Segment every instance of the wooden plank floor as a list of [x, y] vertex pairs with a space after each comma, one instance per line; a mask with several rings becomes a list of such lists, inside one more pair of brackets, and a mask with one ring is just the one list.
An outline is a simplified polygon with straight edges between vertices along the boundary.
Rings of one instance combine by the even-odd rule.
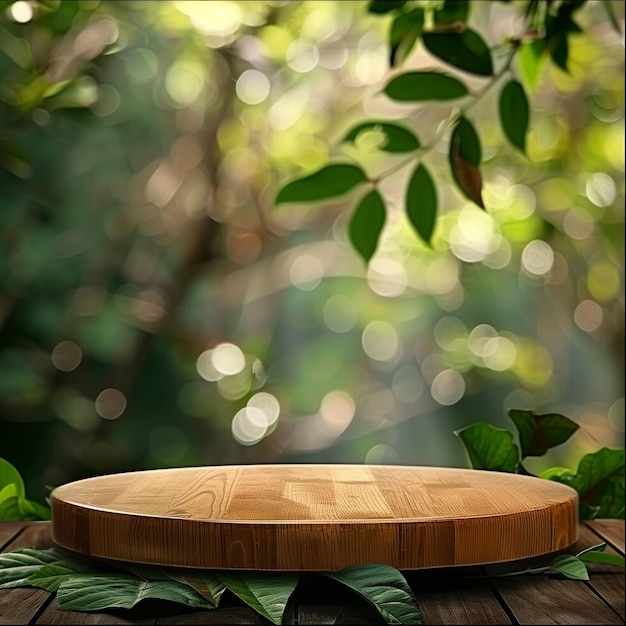
[[[599, 625], [624, 624], [624, 571], [612, 566], [592, 564], [590, 582], [573, 581], [543, 575], [496, 578], [469, 577], [467, 570], [435, 570], [407, 573], [407, 577], [416, 595], [424, 624], [595, 624]], [[71, 612], [58, 609], [54, 595], [34, 588], [0, 589], [0, 624], [72, 625], [77, 624], [148, 624], [153, 626], [207, 624], [270, 624], [266, 620], [226, 593], [220, 608], [213, 610], [188, 610], [162, 601], [146, 601], [134, 609], [93, 613]], [[308, 581], [298, 587], [286, 611], [284, 623], [298, 625], [349, 624], [383, 624], [376, 611], [352, 592], [330, 580], [311, 575]], [[0, 522], [0, 551], [5, 552], [26, 546], [51, 547], [50, 524], [46, 522]], [[579, 542], [572, 552], [607, 540], [609, 552], [624, 555], [624, 522], [617, 520], [600, 520], [581, 524]], [[502, 566], [492, 566], [488, 571], [492, 574], [502, 570]]]

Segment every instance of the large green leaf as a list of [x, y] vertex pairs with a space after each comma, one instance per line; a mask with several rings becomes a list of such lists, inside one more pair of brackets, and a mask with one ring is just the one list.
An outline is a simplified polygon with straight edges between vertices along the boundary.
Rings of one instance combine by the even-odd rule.
[[622, 477], [625, 463], [625, 453], [624, 449], [615, 449], [605, 447], [595, 452], [584, 455], [580, 461], [577, 470], [575, 483], [575, 487], [580, 494], [584, 495], [600, 485], [605, 481], [613, 477]]
[[581, 580], [589, 580], [589, 575], [585, 564], [575, 556], [571, 555], [559, 555], [549, 563], [549, 569], [559, 573], [570, 579]]
[[372, 121], [362, 122], [350, 130], [343, 139], [344, 142], [354, 142], [361, 133], [372, 130], [380, 131], [386, 135], [386, 139], [383, 145], [378, 149], [392, 153], [400, 153], [413, 151], [420, 147], [420, 142], [413, 132], [403, 126], [393, 123], [382, 121]]
[[422, 40], [425, 46], [431, 53], [450, 65], [470, 73], [482, 76], [491, 76], [493, 72], [493, 65], [489, 48], [481, 37], [474, 31], [469, 28], [459, 33], [423, 33]]
[[411, 224], [419, 236], [427, 243], [429, 243], [433, 232], [436, 221], [437, 209], [437, 194], [435, 185], [429, 173], [425, 167], [420, 164], [414, 171], [411, 176], [407, 189], [405, 203], [407, 216]]
[[528, 101], [522, 85], [517, 80], [510, 80], [503, 88], [500, 94], [499, 103], [499, 112], [501, 124], [504, 132], [508, 140], [516, 147], [523, 152], [525, 152], [526, 133], [528, 129], [530, 112]]
[[529, 410], [509, 409], [508, 414], [518, 431], [522, 459], [528, 456], [542, 456], [551, 448], [565, 442], [579, 429], [578, 425], [570, 419], [560, 414], [538, 414]]
[[67, 562], [65, 556], [56, 549], [48, 549], [22, 548], [8, 553], [0, 554], [0, 588], [7, 588], [28, 585], [28, 578], [45, 566], [58, 563]]
[[390, 27], [389, 34], [390, 66], [393, 67], [399, 62], [403, 61], [407, 58], [423, 31], [424, 19], [424, 13], [423, 9], [419, 7], [405, 13], [401, 13], [395, 17]]
[[455, 125], [450, 139], [449, 154], [449, 162], [452, 175], [458, 187], [465, 196], [480, 207], [485, 209], [482, 197], [482, 177], [479, 167], [482, 157], [482, 151], [479, 137], [474, 127], [465, 117], [461, 116]]
[[17, 469], [10, 463], [4, 459], [0, 457], [0, 489], [1, 489], [8, 485], [13, 484], [16, 486], [16, 492], [12, 495], [25, 497], [25, 488], [23, 480]]
[[583, 456], [575, 473], [566, 470], [549, 475], [541, 475], [570, 486], [578, 492], [582, 510], [581, 520], [596, 516], [601, 517], [622, 517], [624, 513], [624, 449], [617, 449], [604, 447], [597, 451]]
[[53, 563], [41, 566], [26, 579], [25, 583], [32, 586], [39, 587], [51, 592], [57, 591], [59, 587], [64, 581], [76, 576], [86, 573], [93, 574], [97, 572], [101, 574], [105, 566], [99, 568], [96, 561], [89, 563], [78, 563], [74, 561], [64, 561], [60, 560]]
[[150, 598], [172, 601], [191, 607], [200, 608], [213, 608], [213, 605], [189, 586], [173, 580], [166, 580], [146, 581], [132, 576], [111, 574], [107, 575], [83, 575], [77, 574], [63, 581], [58, 588], [57, 597], [59, 608], [67, 610], [86, 611], [96, 611], [115, 608], [131, 608], [142, 600]]
[[312, 174], [292, 181], [286, 184], [279, 192], [276, 199], [276, 204], [288, 202], [309, 202], [326, 199], [342, 195], [358, 185], [367, 181], [367, 177], [361, 168], [355, 165], [343, 163], [328, 164]]
[[519, 451], [513, 440], [513, 436], [508, 430], [497, 428], [485, 422], [479, 422], [454, 432], [461, 439], [465, 447], [471, 467], [477, 469], [510, 472], [516, 472], [519, 461]]
[[388, 624], [418, 624], [422, 623], [419, 609], [412, 591], [402, 574], [396, 569], [389, 566], [373, 564], [351, 567], [335, 573], [325, 573], [324, 575], [341, 583], [351, 588], [375, 607]]
[[454, 77], [437, 72], [425, 71], [415, 71], [401, 74], [391, 79], [384, 88], [384, 93], [389, 97], [398, 101], [412, 102], [433, 100], [442, 101], [457, 99], [468, 94], [468, 89], [464, 84]]
[[261, 615], [276, 624], [281, 624], [286, 606], [298, 582], [299, 578], [297, 574], [277, 574], [245, 572], [231, 572], [219, 571], [218, 576], [222, 582], [228, 589]]
[[358, 204], [351, 218], [348, 230], [351, 243], [364, 260], [368, 262], [376, 250], [380, 236], [384, 226], [386, 214], [385, 205], [378, 191], [374, 189], [365, 196]]

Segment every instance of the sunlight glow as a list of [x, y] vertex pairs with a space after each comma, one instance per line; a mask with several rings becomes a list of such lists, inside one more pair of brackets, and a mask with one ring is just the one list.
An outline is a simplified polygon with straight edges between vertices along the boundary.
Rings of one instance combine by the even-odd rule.
[[592, 332], [598, 330], [602, 324], [604, 316], [602, 308], [599, 304], [592, 300], [586, 299], [579, 303], [576, 308], [574, 314], [574, 321], [579, 328], [587, 332]]
[[362, 345], [364, 350], [369, 357], [377, 361], [391, 361], [396, 357], [400, 349], [400, 344], [398, 335], [395, 329], [387, 322], [380, 320], [374, 320], [367, 325], [362, 334]]
[[9, 11], [11, 17], [15, 22], [22, 23], [26, 23], [30, 21], [33, 17], [34, 13], [33, 8], [30, 3], [24, 0], [19, 0], [15, 2], [10, 6]]
[[550, 245], [544, 241], [540, 240], [534, 240], [527, 244], [522, 253], [522, 264], [524, 269], [530, 274], [541, 276], [548, 273], [552, 267], [554, 260], [554, 253]]
[[245, 365], [245, 357], [241, 349], [233, 343], [221, 343], [214, 348], [211, 355], [211, 361], [214, 368], [223, 375], [236, 375], [244, 369]]
[[463, 396], [465, 392], [465, 382], [460, 373], [454, 370], [448, 369], [437, 374], [431, 386], [431, 395], [439, 404], [448, 406], [457, 403]]
[[59, 370], [65, 372], [70, 372], [76, 369], [81, 362], [83, 354], [81, 348], [75, 343], [71, 341], [60, 341], [54, 348], [51, 354], [51, 359], [54, 366]]
[[120, 417], [126, 409], [127, 403], [125, 395], [120, 391], [114, 388], [107, 388], [98, 395], [95, 402], [95, 407], [98, 414], [103, 418], [109, 420], [114, 420]]
[[238, 98], [247, 104], [254, 105], [263, 102], [268, 96], [270, 92], [270, 81], [264, 73], [254, 69], [250, 69], [243, 72], [239, 77], [236, 83], [236, 91]]

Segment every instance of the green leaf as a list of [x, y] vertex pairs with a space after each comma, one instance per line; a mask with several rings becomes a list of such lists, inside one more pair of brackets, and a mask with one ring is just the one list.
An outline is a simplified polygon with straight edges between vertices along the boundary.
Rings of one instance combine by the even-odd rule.
[[517, 55], [520, 72], [524, 79], [527, 87], [529, 91], [534, 92], [539, 82], [543, 67], [546, 61], [546, 57], [544, 53], [546, 49], [546, 45], [544, 40], [534, 40], [531, 42], [522, 44]]
[[401, 74], [391, 79], [384, 88], [384, 93], [393, 100], [415, 102], [432, 100], [443, 101], [461, 98], [469, 93], [467, 87], [457, 79], [451, 76], [437, 72], [425, 71], [416, 71]]
[[408, 56], [422, 33], [424, 24], [424, 11], [420, 8], [416, 8], [411, 11], [399, 14], [392, 22], [389, 32], [390, 66], [394, 67], [398, 61], [404, 61]]
[[406, 4], [406, 0], [371, 0], [368, 5], [368, 12], [375, 14], [384, 14], [394, 10], [400, 9]]
[[572, 18], [572, 14], [584, 4], [584, 1], [579, 1], [573, 0], [569, 2], [564, 2], [559, 5], [556, 15], [552, 15], [549, 11], [546, 15], [545, 24], [545, 31], [546, 49], [555, 64], [566, 72], [569, 71], [567, 66], [569, 54], [569, 48], [568, 33], [581, 33], [581, 29]]
[[385, 206], [381, 196], [377, 190], [371, 190], [358, 204], [351, 218], [348, 229], [350, 241], [354, 247], [367, 263], [370, 260], [376, 250], [380, 236], [384, 226], [386, 214]]
[[29, 576], [26, 580], [26, 584], [41, 588], [54, 593], [64, 581], [81, 574], [86, 573], [92, 574], [107, 567], [101, 565], [99, 569], [96, 561], [82, 563], [75, 561], [58, 560], [53, 563], [43, 565]]
[[212, 604], [187, 585], [171, 580], [146, 581], [131, 576], [110, 574], [112, 575], [75, 575], [63, 581], [58, 588], [57, 597], [59, 608], [66, 610], [87, 611], [96, 611], [115, 608], [131, 608], [142, 600], [149, 598], [173, 601], [193, 608], [213, 608]]
[[50, 520], [50, 509], [20, 496], [17, 497], [13, 496], [0, 499], [0, 520], [7, 521], [33, 521]]
[[617, 474], [609, 479], [604, 486], [601, 491], [598, 508], [596, 515], [597, 517], [614, 518], [624, 518], [625, 510], [624, 503], [625, 481], [625, 476]]
[[0, 457], [0, 489], [12, 484], [16, 486], [16, 492], [12, 495], [25, 497], [25, 488], [23, 480], [17, 469], [10, 463], [4, 459]]
[[428, 51], [445, 62], [457, 68], [470, 73], [482, 76], [493, 76], [493, 65], [489, 48], [481, 37], [475, 31], [468, 29], [460, 33], [423, 33], [422, 40]]
[[497, 428], [485, 422], [479, 422], [454, 432], [461, 439], [465, 447], [471, 467], [477, 469], [499, 471], [515, 473], [519, 462], [519, 451], [513, 440], [513, 436], [508, 430]]
[[286, 606], [298, 582], [299, 578], [297, 574], [282, 574], [274, 575], [267, 573], [239, 572], [231, 572], [219, 571], [218, 576], [221, 581], [228, 589], [261, 615], [276, 624], [281, 624]]
[[13, 482], [4, 486], [0, 491], [0, 504], [6, 500], [13, 498], [17, 498], [17, 494], [18, 488]]
[[451, 146], [453, 145], [459, 157], [465, 161], [471, 166], [478, 167], [482, 159], [482, 151], [479, 138], [472, 124], [465, 117], [461, 116], [455, 126], [451, 138]]
[[524, 153], [525, 151], [526, 134], [528, 129], [530, 112], [528, 101], [521, 83], [515, 80], [512, 80], [505, 85], [500, 94], [499, 103], [499, 111], [501, 124], [507, 139], [516, 147]]
[[13, 496], [4, 499], [0, 504], [0, 520], [5, 521], [21, 521], [22, 519], [19, 504], [19, 497]]
[[383, 132], [386, 136], [386, 142], [378, 149], [392, 153], [401, 153], [415, 151], [420, 145], [418, 138], [409, 130], [403, 126], [393, 123], [381, 121], [368, 121], [360, 124], [351, 129], [344, 138], [342, 142], [354, 142], [361, 133], [372, 130]]
[[0, 589], [21, 586], [29, 586], [28, 579], [31, 575], [37, 572], [43, 567], [51, 564], [65, 562], [66, 558], [57, 549], [48, 549], [22, 548], [8, 553], [0, 554]]
[[436, 221], [437, 209], [437, 194], [435, 185], [430, 175], [425, 167], [420, 164], [414, 171], [411, 177], [407, 188], [405, 206], [408, 219], [411, 224], [417, 233], [426, 243], [430, 243], [431, 238]]
[[574, 484], [574, 488], [583, 496], [612, 477], [617, 478], [623, 476], [625, 460], [625, 453], [624, 449], [613, 449], [605, 447], [597, 451], [583, 456], [579, 463]]
[[471, 3], [466, 0], [445, 0], [441, 9], [435, 11], [434, 16], [434, 22], [438, 25], [447, 24], [451, 24], [459, 21], [465, 23], [468, 21], [471, 5]]
[[169, 574], [170, 577], [179, 582], [190, 586], [198, 593], [209, 601], [214, 607], [218, 606], [220, 599], [226, 588], [216, 575], [209, 572], [199, 574], [189, 574], [185, 573], [177, 574]]
[[580, 427], [570, 419], [560, 414], [538, 414], [529, 410], [509, 409], [508, 414], [518, 430], [522, 459], [528, 456], [542, 456], [551, 448], [561, 444], [568, 440]]
[[602, 543], [582, 551], [575, 556], [585, 562], [595, 562], [613, 565], [624, 568], [626, 564], [624, 557], [620, 555], [606, 553], [605, 550], [607, 543]]
[[566, 471], [555, 474], [550, 479], [570, 486], [578, 492], [584, 519], [589, 519], [595, 517], [615, 517], [623, 515], [624, 505], [624, 449], [616, 449], [604, 447], [597, 451], [583, 456], [579, 463], [576, 473]]
[[571, 555], [560, 555], [550, 562], [549, 569], [559, 573], [570, 579], [581, 580], [589, 580], [589, 575], [585, 564], [575, 556]]
[[450, 141], [449, 154], [449, 162], [452, 175], [458, 187], [465, 196], [481, 208], [485, 209], [482, 197], [482, 178], [479, 167], [482, 156], [480, 140], [472, 124], [464, 117], [460, 117], [453, 130]]
[[21, 519], [27, 521], [49, 521], [51, 518], [51, 512], [50, 508], [28, 499], [24, 498], [18, 498], [18, 507], [21, 515]]
[[286, 184], [279, 192], [276, 199], [276, 204], [287, 202], [309, 202], [326, 199], [342, 195], [357, 186], [367, 181], [367, 177], [360, 167], [350, 164], [339, 163], [327, 165], [310, 175], [292, 181]]
[[414, 596], [406, 580], [398, 570], [392, 567], [383, 565], [362, 565], [348, 568], [335, 573], [325, 573], [324, 575], [351, 588], [375, 607], [388, 624], [422, 624], [421, 615]]
[[606, 541], [595, 545], [585, 549], [575, 555], [579, 558], [584, 554], [591, 551], [595, 551], [602, 552], [606, 549], [607, 545]]

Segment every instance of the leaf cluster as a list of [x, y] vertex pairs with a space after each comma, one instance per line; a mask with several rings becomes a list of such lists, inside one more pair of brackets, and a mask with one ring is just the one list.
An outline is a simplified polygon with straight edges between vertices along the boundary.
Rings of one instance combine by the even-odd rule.
[[[463, 442], [471, 468], [532, 475], [523, 465], [524, 459], [543, 455], [550, 449], [567, 441], [579, 428], [578, 424], [565, 416], [555, 413], [539, 414], [529, 410], [510, 409], [507, 414], [514, 424], [519, 445], [515, 442], [513, 433], [484, 422], [477, 423], [455, 432]], [[579, 496], [579, 518], [583, 520], [597, 517], [624, 518], [624, 475], [625, 463], [624, 450], [604, 447], [582, 457], [575, 472], [559, 467], [550, 468], [541, 473], [539, 477], [559, 482], [575, 489]]]
[[50, 509], [47, 507], [26, 498], [24, 481], [16, 468], [10, 463], [4, 459], [0, 458], [0, 520], [5, 521], [29, 521], [50, 520]]
[[[24, 586], [38, 587], [57, 594], [59, 609], [80, 611], [97, 611], [115, 608], [129, 609], [146, 599], [164, 600], [195, 608], [212, 609], [217, 607], [224, 592], [229, 591], [262, 616], [275, 624], [281, 624], [286, 607], [301, 578], [298, 573], [277, 573], [238, 571], [194, 571], [120, 563], [81, 557], [56, 548], [47, 549], [24, 548], [0, 555], [0, 589]], [[393, 567], [374, 564], [351, 567], [337, 572], [320, 574], [350, 588], [375, 607], [387, 624], [421, 624], [421, 615], [414, 596], [404, 576]]]
[[[406, 60], [419, 42], [432, 57], [455, 73], [437, 69], [396, 73], [381, 90], [391, 101], [414, 104], [452, 102], [458, 105], [444, 127], [449, 139], [448, 160], [451, 178], [462, 195], [484, 210], [482, 194], [482, 151], [479, 133], [467, 113], [471, 106], [503, 78], [498, 100], [498, 115], [504, 136], [514, 148], [525, 154], [531, 110], [525, 88], [512, 72], [512, 62], [518, 53], [527, 84], [533, 86], [539, 77], [544, 60], [548, 58], [566, 72], [570, 35], [583, 32], [573, 18], [586, 1], [559, 2], [532, 0], [526, 4], [524, 11], [525, 26], [519, 37], [503, 42], [509, 53], [501, 68], [496, 69], [490, 45], [469, 25], [474, 2], [447, 0], [442, 3], [414, 3], [403, 1], [373, 0], [368, 3], [368, 13], [389, 19], [388, 42], [390, 68], [394, 68]], [[349, 238], [354, 248], [367, 263], [373, 256], [385, 224], [386, 201], [376, 189], [379, 180], [405, 166], [412, 168], [404, 194], [405, 214], [414, 231], [423, 242], [430, 245], [438, 215], [437, 185], [423, 161], [425, 156], [443, 136], [443, 132], [425, 147], [414, 130], [394, 120], [369, 119], [359, 122], [346, 133], [341, 142], [356, 142], [362, 133], [376, 130], [385, 137], [379, 149], [402, 160], [379, 178], [370, 178], [359, 166], [342, 163], [329, 163], [313, 174], [288, 182], [278, 193], [275, 203], [296, 202], [314, 202], [339, 197], [356, 188], [365, 188], [352, 213], [349, 228]], [[478, 92], [472, 93], [465, 80], [466, 74], [487, 81]]]

